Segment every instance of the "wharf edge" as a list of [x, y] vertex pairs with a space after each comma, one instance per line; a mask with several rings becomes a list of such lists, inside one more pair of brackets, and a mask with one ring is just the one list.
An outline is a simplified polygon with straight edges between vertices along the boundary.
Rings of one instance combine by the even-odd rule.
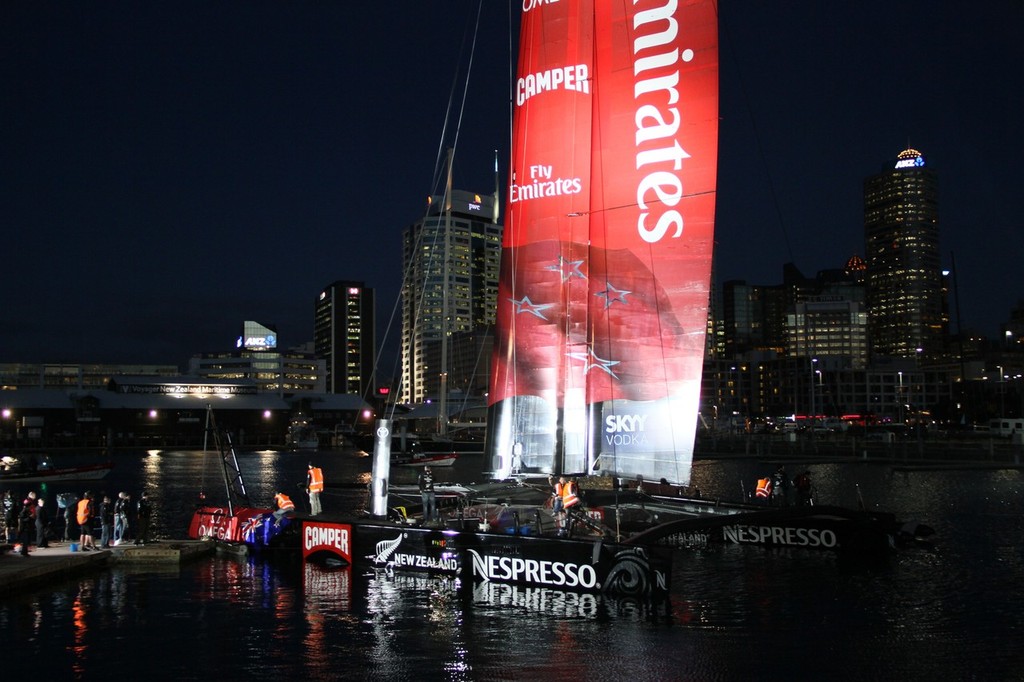
[[36, 587], [77, 575], [116, 565], [179, 565], [214, 553], [216, 543], [209, 541], [179, 540], [161, 540], [154, 543], [139, 546], [129, 545], [91, 551], [71, 551], [71, 543], [51, 542], [48, 548], [30, 548], [29, 556], [25, 557], [15, 552], [12, 546], [3, 544], [0, 554], [0, 599], [8, 596], [21, 588]]

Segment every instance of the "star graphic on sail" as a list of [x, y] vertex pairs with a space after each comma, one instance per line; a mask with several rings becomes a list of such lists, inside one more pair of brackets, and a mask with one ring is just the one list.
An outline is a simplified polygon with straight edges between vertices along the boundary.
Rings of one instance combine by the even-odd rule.
[[616, 301], [627, 305], [626, 296], [634, 292], [631, 291], [618, 289], [611, 284], [607, 282], [607, 288], [603, 291], [597, 293], [596, 296], [600, 297], [605, 299], [605, 309], [608, 309]]
[[559, 272], [564, 283], [573, 277], [578, 277], [586, 280], [586, 276], [580, 271], [580, 267], [583, 263], [583, 260], [570, 261], [559, 255], [557, 264], [546, 266], [545, 269], [550, 271]]
[[515, 305], [517, 314], [525, 313], [529, 313], [545, 320], [549, 319], [543, 313], [543, 311], [554, 306], [554, 304], [536, 304], [532, 302], [528, 296], [524, 296], [520, 301], [513, 298], [507, 299]]
[[574, 359], [585, 361], [584, 374], [588, 373], [592, 368], [597, 368], [605, 372], [615, 379], [619, 378], [611, 368], [613, 366], [619, 364], [620, 361], [607, 360], [599, 357], [595, 354], [592, 348], [588, 348], [588, 353], [572, 352], [567, 354]]

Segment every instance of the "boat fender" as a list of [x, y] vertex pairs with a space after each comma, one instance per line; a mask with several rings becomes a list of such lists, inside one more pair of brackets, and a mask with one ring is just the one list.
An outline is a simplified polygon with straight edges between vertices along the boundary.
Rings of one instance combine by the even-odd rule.
[[603, 539], [599, 539], [593, 544], [592, 561], [593, 566], [599, 563], [600, 554], [603, 542]]

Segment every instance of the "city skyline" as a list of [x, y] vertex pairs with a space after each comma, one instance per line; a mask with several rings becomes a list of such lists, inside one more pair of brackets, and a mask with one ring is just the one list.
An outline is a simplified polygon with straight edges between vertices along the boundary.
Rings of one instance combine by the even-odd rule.
[[[476, 22], [477, 2], [436, 2], [325, 6], [257, 6], [232, 2], [173, 9], [147, 6], [6, 5], [0, 9], [1, 76], [7, 85], [0, 108], [1, 216], [12, 244], [4, 278], [8, 294], [0, 318], [0, 362], [142, 362], [185, 366], [190, 354], [231, 349], [243, 319], [276, 326], [282, 348], [312, 341], [315, 298], [333, 280], [360, 280], [377, 291], [377, 317], [384, 328], [400, 291], [402, 230], [423, 216], [444, 152], [439, 140], [451, 91], [459, 101], [463, 85], [454, 81], [465, 34]], [[716, 281], [779, 282], [784, 264], [791, 261], [809, 277], [863, 253], [863, 182], [908, 147], [919, 149], [938, 176], [941, 254], [945, 267], [956, 254], [963, 327], [994, 336], [1024, 292], [1015, 271], [1024, 246], [1014, 199], [1022, 174], [1010, 151], [1024, 147], [1018, 124], [1024, 98], [1012, 80], [1024, 60], [1021, 5], [1000, 4], [964, 17], [957, 2], [851, 3], [812, 8], [776, 3], [721, 7], [721, 130], [716, 249]], [[508, 8], [502, 3], [484, 3], [455, 162], [455, 187], [478, 192], [493, 192], [495, 150], [504, 187], [508, 144]]]

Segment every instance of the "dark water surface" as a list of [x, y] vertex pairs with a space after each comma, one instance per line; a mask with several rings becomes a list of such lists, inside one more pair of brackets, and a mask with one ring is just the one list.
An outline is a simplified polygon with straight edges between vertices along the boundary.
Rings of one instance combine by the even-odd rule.
[[[367, 679], [412, 680], [802, 680], [1024, 680], [1024, 474], [1019, 471], [897, 471], [879, 464], [821, 464], [811, 466], [821, 500], [855, 507], [859, 490], [866, 504], [936, 527], [936, 547], [903, 550], [888, 565], [871, 568], [843, 566], [829, 553], [730, 546], [676, 553], [671, 603], [657, 606], [565, 592], [494, 585], [460, 588], [454, 581], [398, 575], [388, 576], [250, 560], [212, 559], [174, 568], [114, 568], [0, 600], [1, 663], [4, 675], [30, 674], [35, 680], [132, 678], [236, 680]], [[117, 467], [101, 485], [109, 492], [148, 490], [155, 503], [157, 537], [181, 538], [200, 488], [213, 502], [223, 499], [223, 485], [217, 460], [195, 451], [116, 454]], [[309, 456], [260, 451], [239, 455], [247, 490], [257, 504], [268, 504], [277, 488], [298, 494]], [[363, 508], [370, 458], [349, 452], [321, 452], [315, 457], [327, 476], [326, 510]], [[693, 482], [709, 497], [737, 498], [740, 489], [775, 468], [765, 462], [715, 460], [696, 463]], [[481, 463], [470, 455], [439, 476], [443, 479], [470, 481]], [[49, 498], [68, 489], [83, 493], [82, 486], [57, 485], [45, 491]], [[412, 471], [394, 471], [394, 482], [413, 482]]]

